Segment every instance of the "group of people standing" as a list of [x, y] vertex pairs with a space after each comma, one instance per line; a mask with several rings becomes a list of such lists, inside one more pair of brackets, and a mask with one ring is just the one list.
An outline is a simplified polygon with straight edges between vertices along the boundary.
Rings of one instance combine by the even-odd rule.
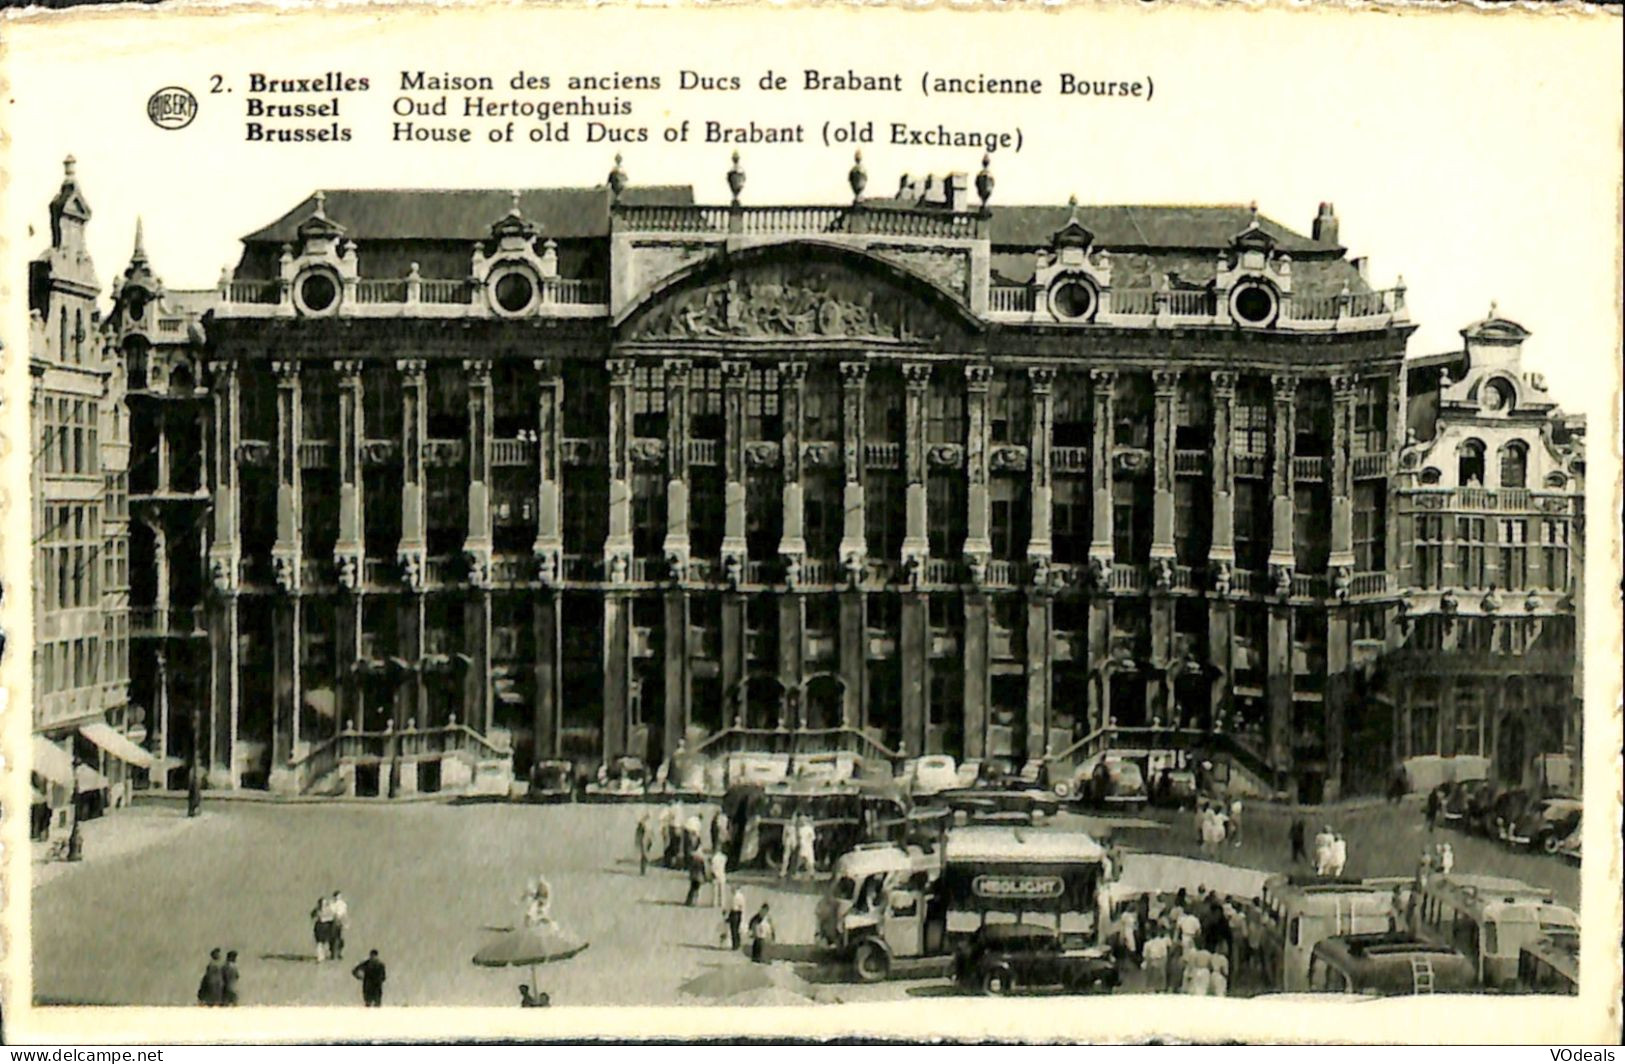
[[[1313, 866], [1317, 877], [1336, 878], [1343, 877], [1348, 855], [1346, 839], [1330, 825], [1326, 825], [1315, 837]], [[1296, 817], [1289, 827], [1290, 858], [1293, 865], [1310, 860], [1306, 850], [1306, 826], [1302, 817]]]
[[320, 898], [311, 912], [315, 945], [315, 958], [319, 963], [331, 959], [343, 959], [344, 937], [349, 917], [349, 906], [340, 891], [334, 891], [330, 896], [325, 895]]
[[206, 1006], [235, 1006], [239, 1003], [238, 988], [240, 973], [237, 963], [238, 951], [227, 951], [223, 961], [221, 948], [213, 948], [197, 992], [198, 1004]]
[[633, 837], [641, 876], [651, 863], [687, 872], [688, 889], [683, 905], [694, 908], [707, 882], [711, 885], [710, 904], [723, 914], [718, 937], [727, 948], [738, 951], [748, 939], [751, 958], [755, 961], [765, 960], [766, 946], [777, 937], [770, 908], [765, 901], [747, 923], [748, 902], [742, 886], [729, 891], [729, 856], [735, 831], [725, 811], [719, 810], [711, 820], [708, 832], [698, 815], [686, 815], [682, 804], [675, 800], [663, 806], [654, 818], [646, 811], [639, 816]]
[[1242, 801], [1238, 796], [1227, 805], [1221, 800], [1198, 799], [1195, 812], [1197, 839], [1203, 854], [1216, 860], [1221, 848], [1228, 841], [1235, 847], [1241, 846], [1241, 829]]
[[1183, 993], [1198, 996], [1228, 996], [1232, 969], [1239, 970], [1257, 950], [1244, 911], [1231, 900], [1200, 888], [1193, 897], [1182, 888], [1170, 899], [1158, 894], [1144, 894], [1119, 915], [1114, 940], [1121, 959], [1134, 958], [1144, 976], [1146, 993]]
[[817, 870], [816, 828], [811, 816], [803, 813], [797, 813], [784, 823], [782, 831], [782, 855], [778, 874], [781, 879], [791, 876], [798, 879], [816, 877]]

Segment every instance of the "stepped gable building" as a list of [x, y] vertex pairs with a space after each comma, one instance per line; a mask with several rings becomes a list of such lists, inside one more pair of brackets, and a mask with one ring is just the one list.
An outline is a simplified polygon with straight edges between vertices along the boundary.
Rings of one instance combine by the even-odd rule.
[[128, 799], [131, 767], [145, 768], [151, 760], [138, 744], [145, 739], [139, 714], [130, 713], [126, 667], [128, 661], [126, 472], [129, 454], [129, 419], [117, 351], [103, 344], [96, 301], [101, 291], [84, 239], [91, 212], [70, 156], [65, 162], [63, 183], [49, 206], [51, 246], [31, 264], [28, 278], [31, 445], [30, 474], [33, 617], [33, 796], [35, 833], [70, 826], [75, 799], [83, 813]]
[[[1322, 798], [1387, 780], [1406, 709], [1383, 690], [1381, 638], [1405, 601], [1420, 615], [1437, 596], [1401, 596], [1411, 560], [1400, 547], [1409, 324], [1402, 287], [1375, 291], [1343, 249], [1329, 204], [1303, 236], [1245, 207], [997, 207], [991, 174], [908, 181], [890, 198], [864, 198], [867, 174], [854, 164], [851, 201], [837, 206], [746, 207], [737, 157], [725, 205], [697, 205], [689, 188], [630, 186], [618, 163], [606, 186], [586, 189], [319, 192], [248, 238], [185, 358], [210, 400], [153, 399], [136, 409], [166, 411], [174, 432], [137, 432], [174, 455], [197, 410], [213, 412], [200, 452], [213, 504], [184, 566], [175, 532], [153, 609], [202, 608], [207, 640], [141, 639], [133, 671], [144, 704], [194, 704], [212, 785], [369, 794], [506, 787], [540, 758], [568, 757], [590, 773], [606, 761], [785, 749], [913, 756], [936, 752], [1064, 773], [1108, 749], [1172, 763], [1195, 756], [1259, 787]], [[185, 757], [181, 725], [171, 719], [162, 750]], [[190, 665], [159, 668], [160, 648]]]

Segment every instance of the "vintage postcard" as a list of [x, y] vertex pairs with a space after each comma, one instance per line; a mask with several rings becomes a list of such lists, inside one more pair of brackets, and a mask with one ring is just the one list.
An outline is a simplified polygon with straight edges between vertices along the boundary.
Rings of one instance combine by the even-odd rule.
[[900, 1039], [1613, 1042], [1620, 1027], [1620, 74], [1618, 14], [1074, 5], [1042, 10], [235, 7], [15, 12], [0, 22], [3, 313], [5, 1034], [13, 1042], [880, 1036]]

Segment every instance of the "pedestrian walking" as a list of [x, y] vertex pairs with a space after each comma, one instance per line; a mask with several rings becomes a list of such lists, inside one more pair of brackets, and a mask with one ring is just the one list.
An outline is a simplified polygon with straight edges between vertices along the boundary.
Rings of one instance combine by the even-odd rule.
[[1438, 865], [1439, 872], [1444, 875], [1448, 875], [1453, 871], [1454, 861], [1453, 845], [1449, 842], [1441, 843]]
[[1332, 859], [1332, 848], [1335, 834], [1331, 826], [1327, 826], [1315, 837], [1315, 865], [1316, 875], [1322, 877], [1329, 876]]
[[1442, 802], [1439, 789], [1430, 790], [1425, 806], [1425, 815], [1427, 828], [1430, 833], [1436, 830], [1437, 822]]
[[1229, 826], [1231, 839], [1233, 846], [1239, 848], [1242, 844], [1241, 840], [1243, 803], [1241, 798], [1237, 797], [1230, 802]]
[[1403, 799], [1409, 788], [1408, 778], [1403, 764], [1396, 764], [1390, 783], [1387, 797], [1390, 804], [1397, 804]]
[[701, 854], [694, 852], [688, 857], [688, 870], [689, 886], [684, 905], [689, 907], [693, 906], [705, 882], [707, 873], [705, 859]]
[[1142, 948], [1142, 970], [1145, 976], [1145, 990], [1150, 993], [1165, 993], [1168, 988], [1168, 966], [1171, 943], [1159, 927], [1151, 932]]
[[322, 895], [311, 912], [315, 945], [316, 961], [321, 962], [328, 960], [332, 954], [333, 924], [333, 917], [330, 900], [327, 896]]
[[816, 877], [816, 829], [811, 816], [804, 816], [801, 820], [797, 834], [797, 874], [798, 878], [804, 873], [809, 878]]
[[238, 952], [233, 950], [227, 952], [225, 961], [221, 971], [222, 989], [221, 1004], [225, 1006], [235, 1006], [239, 1003], [238, 990], [238, 985], [240, 974], [237, 962]]
[[198, 1004], [206, 1006], [218, 1006], [223, 1003], [224, 983], [222, 952], [221, 948], [213, 948], [210, 953], [197, 993]]
[[334, 959], [342, 959], [349, 914], [349, 906], [340, 891], [335, 890], [332, 895], [330, 906], [332, 917], [331, 946]]
[[384, 983], [386, 978], [386, 968], [380, 957], [377, 949], [371, 949], [367, 958], [352, 969], [352, 976], [361, 981], [364, 1005], [368, 1007], [381, 1007]]
[[714, 905], [719, 910], [724, 909], [728, 899], [727, 886], [727, 859], [726, 852], [721, 848], [714, 850], [710, 858], [710, 877], [712, 882], [714, 895]]
[[1121, 935], [1125, 954], [1139, 959], [1141, 950], [1138, 940], [1138, 915], [1134, 907], [1127, 907], [1120, 917]]
[[784, 824], [781, 837], [781, 846], [782, 852], [778, 878], [786, 878], [794, 866], [799, 838], [798, 823], [799, 815], [790, 817]]
[[1292, 822], [1289, 828], [1289, 839], [1291, 850], [1291, 863], [1295, 865], [1306, 860], [1305, 845], [1305, 838], [1306, 828], [1302, 817], [1296, 817]]
[[645, 875], [647, 866], [650, 843], [651, 824], [648, 812], [644, 811], [640, 815], [635, 828], [635, 848], [637, 853], [640, 876]]
[[732, 950], [737, 951], [741, 948], [741, 932], [746, 906], [746, 899], [742, 888], [736, 888], [731, 897], [726, 917], [729, 936]]
[[1334, 878], [1339, 878], [1343, 876], [1347, 860], [1347, 844], [1345, 838], [1339, 833], [1334, 832], [1332, 837], [1330, 851], [1330, 868], [1329, 875]]
[[759, 963], [765, 961], [766, 946], [775, 939], [775, 933], [768, 904], [764, 903], [751, 920], [748, 928], [751, 941], [751, 961]]
[[675, 803], [668, 803], [661, 807], [658, 816], [658, 824], [660, 839], [661, 854], [660, 862], [669, 868], [673, 865], [677, 849], [674, 820], [675, 810]]

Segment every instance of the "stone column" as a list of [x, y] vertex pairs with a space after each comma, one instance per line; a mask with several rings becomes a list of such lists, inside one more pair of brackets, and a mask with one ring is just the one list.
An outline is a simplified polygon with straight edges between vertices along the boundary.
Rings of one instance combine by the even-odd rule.
[[1215, 568], [1224, 565], [1233, 569], [1235, 564], [1234, 539], [1234, 476], [1232, 456], [1232, 427], [1236, 390], [1236, 374], [1230, 371], [1216, 371], [1211, 374], [1212, 408], [1212, 435], [1210, 451], [1213, 491], [1211, 526], [1212, 536], [1209, 557]]
[[1346, 607], [1336, 606], [1328, 610], [1327, 655], [1327, 683], [1323, 702], [1325, 743], [1327, 761], [1324, 800], [1330, 802], [1340, 799], [1343, 768], [1345, 722], [1350, 702], [1350, 638], [1349, 612]]
[[1269, 563], [1273, 579], [1279, 588], [1284, 583], [1289, 592], [1295, 562], [1294, 549], [1294, 491], [1293, 458], [1295, 441], [1294, 406], [1297, 378], [1289, 374], [1277, 374], [1272, 379], [1274, 407], [1273, 429], [1272, 484], [1273, 498]]
[[[747, 506], [745, 453], [745, 409], [749, 362], [731, 360], [723, 363], [724, 385], [724, 441], [723, 445], [725, 518], [722, 551], [724, 572], [735, 585], [742, 580], [747, 556]], [[724, 690], [730, 693], [732, 689], [725, 675]], [[730, 607], [731, 598], [723, 600], [725, 613]], [[724, 660], [728, 657], [725, 639]], [[733, 573], [739, 573], [739, 580], [734, 580]]]
[[979, 758], [985, 756], [990, 686], [990, 604], [986, 592], [979, 586], [968, 586], [963, 597], [964, 613], [963, 672], [963, 729], [965, 758]]
[[1290, 607], [1282, 602], [1270, 602], [1267, 650], [1267, 680], [1269, 760], [1279, 776], [1284, 777], [1291, 773], [1293, 765], [1291, 730], [1293, 682], [1292, 661], [1292, 615]]
[[240, 772], [235, 757], [239, 720], [238, 647], [238, 618], [236, 608], [237, 595], [233, 591], [225, 595], [212, 596], [208, 616], [210, 679], [208, 690], [209, 704], [203, 712], [210, 718], [210, 739], [209, 778], [211, 784], [236, 789], [240, 782]]
[[1093, 404], [1092, 443], [1090, 458], [1092, 489], [1092, 534], [1089, 552], [1090, 566], [1109, 571], [1113, 558], [1112, 470], [1113, 428], [1113, 390], [1116, 378], [1115, 371], [1098, 369], [1089, 371]]
[[867, 724], [864, 703], [866, 698], [865, 669], [867, 635], [865, 619], [865, 592], [859, 587], [850, 587], [840, 594], [839, 669], [843, 683], [842, 726], [848, 728], [862, 728]]
[[1056, 373], [1052, 367], [1035, 367], [1028, 369], [1031, 400], [1031, 432], [1029, 448], [1030, 495], [1032, 509], [1030, 523], [1031, 532], [1027, 550], [1029, 564], [1035, 573], [1035, 583], [1040, 579], [1053, 555], [1052, 544], [1052, 461], [1053, 385]]
[[234, 594], [239, 582], [240, 552], [237, 476], [237, 448], [240, 422], [239, 401], [239, 379], [235, 362], [221, 362], [214, 369], [214, 471], [212, 519], [212, 535], [208, 553], [211, 584], [221, 594]]
[[1336, 802], [1341, 796], [1345, 725], [1351, 698], [1350, 680], [1351, 656], [1349, 611], [1345, 604], [1354, 569], [1352, 505], [1353, 483], [1352, 452], [1357, 391], [1355, 378], [1342, 376], [1333, 378], [1332, 451], [1330, 478], [1331, 504], [1331, 547], [1328, 564], [1338, 601], [1328, 610], [1327, 653], [1327, 680], [1323, 704], [1327, 764], [1324, 799]]
[[780, 728], [798, 728], [803, 726], [805, 719], [803, 680], [804, 638], [803, 596], [791, 593], [778, 596], [779, 624], [779, 676], [786, 698], [779, 723]]
[[[793, 588], [799, 576], [799, 567], [805, 555], [806, 547], [803, 531], [802, 442], [803, 403], [807, 365], [802, 362], [788, 362], [780, 367], [782, 435], [783, 501], [782, 533], [779, 552], [787, 567], [787, 581]], [[785, 636], [781, 628], [781, 644]]]
[[551, 585], [562, 578], [562, 467], [561, 462], [562, 410], [565, 399], [562, 379], [553, 359], [534, 359], [538, 388], [537, 455], [537, 536], [532, 549], [544, 585]]
[[1354, 422], [1357, 393], [1356, 380], [1345, 375], [1333, 378], [1332, 447], [1330, 478], [1331, 506], [1331, 542], [1328, 569], [1340, 579], [1352, 576], [1354, 566], [1352, 504], [1354, 482], [1351, 456], [1354, 444]]
[[341, 586], [352, 591], [361, 586], [364, 549], [364, 507], [361, 479], [361, 450], [363, 442], [363, 391], [362, 364], [357, 361], [342, 361], [335, 365], [339, 378], [339, 416], [337, 445], [339, 472], [339, 529], [335, 549], [335, 562]]
[[604, 550], [606, 580], [621, 584], [629, 577], [633, 543], [631, 523], [631, 472], [630, 447], [632, 428], [634, 362], [629, 359], [611, 359], [608, 365], [610, 375], [608, 437], [607, 441], [609, 468], [608, 530]]
[[902, 678], [901, 705], [902, 733], [899, 753], [905, 756], [917, 756], [923, 752], [927, 718], [926, 707], [930, 666], [930, 632], [926, 594], [906, 589], [901, 595], [899, 654]]
[[465, 360], [462, 365], [468, 380], [468, 521], [463, 550], [470, 567], [470, 583], [477, 587], [489, 586], [492, 551], [492, 525], [490, 501], [492, 382], [490, 362], [483, 360]]
[[424, 447], [427, 434], [428, 389], [425, 363], [421, 360], [402, 360], [396, 363], [402, 374], [402, 521], [397, 553], [406, 586], [414, 591], [422, 589], [426, 573], [427, 494], [424, 461]]
[[[962, 553], [973, 576], [984, 569], [991, 552], [990, 531], [990, 495], [988, 481], [988, 400], [992, 369], [986, 365], [969, 365], [964, 368], [966, 384], [967, 434], [965, 450], [968, 490], [967, 534]], [[971, 692], [967, 684], [966, 696], [967, 716], [971, 713]]]
[[1155, 399], [1153, 434], [1153, 474], [1154, 478], [1152, 558], [1153, 566], [1164, 559], [1171, 565], [1175, 555], [1174, 502], [1175, 460], [1176, 451], [1175, 416], [1179, 373], [1171, 371], [1156, 371], [1152, 374]]
[[[906, 528], [901, 554], [905, 569], [915, 569], [922, 580], [924, 563], [929, 551], [927, 503], [927, 473], [925, 404], [932, 370], [930, 364], [908, 364], [903, 367], [905, 378], [905, 430], [903, 463], [906, 477]], [[906, 711], [909, 685], [905, 684], [904, 698]]]
[[1027, 687], [1026, 710], [1026, 760], [1031, 761], [1043, 758], [1049, 751], [1048, 739], [1051, 704], [1052, 595], [1047, 584], [1035, 585], [1028, 593], [1026, 615], [1026, 673]]
[[604, 597], [604, 656], [605, 681], [603, 704], [603, 757], [605, 762], [626, 752], [630, 686], [630, 623], [631, 601], [623, 592], [610, 591]]
[[680, 741], [684, 738], [690, 718], [690, 678], [688, 592], [679, 587], [671, 587], [664, 594], [664, 705], [662, 753], [668, 764]]
[[838, 551], [849, 585], [860, 587], [866, 573], [867, 552], [864, 503], [865, 383], [868, 367], [866, 362], [843, 362], [840, 366], [842, 394], [843, 463], [844, 474], [843, 495], [843, 532]]
[[[277, 582], [284, 592], [297, 594], [300, 582], [302, 508], [300, 446], [302, 437], [299, 362], [282, 361], [274, 364], [277, 380], [278, 439], [276, 460], [278, 473], [277, 494], [276, 539], [272, 549]], [[161, 597], [160, 603], [167, 606], [167, 601]]]
[[[666, 497], [666, 532], [662, 549], [672, 579], [680, 581], [686, 577], [690, 552], [688, 484], [689, 380], [690, 363], [683, 359], [669, 359], [664, 363], [667, 419], [667, 437], [665, 443], [667, 474]], [[672, 695], [668, 687], [668, 705]], [[668, 632], [668, 655], [670, 637]]]

